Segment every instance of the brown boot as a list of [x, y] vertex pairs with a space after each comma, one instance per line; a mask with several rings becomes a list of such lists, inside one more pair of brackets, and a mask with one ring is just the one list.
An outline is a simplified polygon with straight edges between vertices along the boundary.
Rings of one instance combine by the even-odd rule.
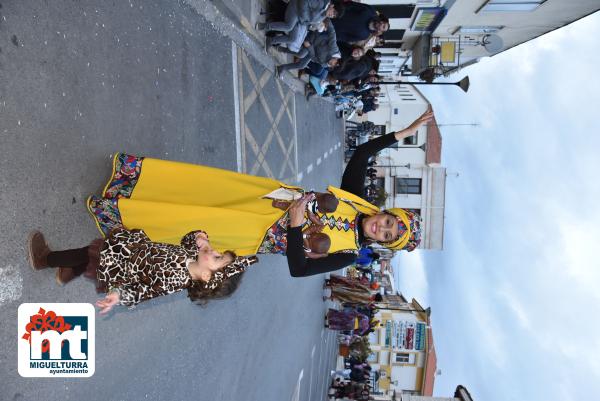
[[61, 267], [57, 268], [56, 276], [56, 280], [59, 285], [65, 285], [76, 277], [75, 270], [76, 269], [70, 268]]
[[28, 256], [30, 264], [33, 270], [40, 270], [48, 267], [47, 262], [47, 257], [50, 252], [50, 250], [45, 239], [43, 235], [40, 231], [33, 231], [29, 237]]

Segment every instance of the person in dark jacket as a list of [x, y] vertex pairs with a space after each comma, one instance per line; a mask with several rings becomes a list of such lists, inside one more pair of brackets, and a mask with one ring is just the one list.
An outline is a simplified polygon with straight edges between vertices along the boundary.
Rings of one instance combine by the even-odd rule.
[[299, 58], [298, 62], [280, 65], [276, 67], [276, 75], [280, 76], [283, 71], [288, 70], [305, 68], [311, 61], [323, 67], [334, 67], [338, 62], [341, 57], [341, 55], [337, 45], [335, 31], [329, 19], [323, 21], [325, 28], [324, 32], [319, 32], [311, 31], [307, 37], [303, 47], [297, 53], [291, 52], [287, 48], [279, 47], [278, 50], [292, 54]]
[[349, 81], [354, 79], [363, 77], [368, 75], [372, 68], [372, 59], [364, 56], [358, 60], [352, 58], [343, 60], [339, 67], [334, 69], [330, 71], [329, 75], [333, 78], [337, 80]]
[[285, 12], [284, 21], [277, 22], [257, 23], [256, 28], [260, 30], [283, 32], [283, 35], [266, 38], [266, 47], [275, 45], [288, 44], [298, 40], [297, 35], [290, 34], [298, 24], [307, 26], [316, 25], [322, 22], [326, 18], [335, 18], [344, 14], [345, 5], [337, 0], [333, 1], [327, 0], [290, 0]]
[[352, 2], [346, 2], [345, 12], [344, 15], [333, 22], [337, 35], [338, 41], [350, 43], [366, 40], [373, 34], [380, 35], [389, 29], [389, 22], [388, 18], [381, 14], [377, 14], [374, 8], [370, 5], [361, 3]]

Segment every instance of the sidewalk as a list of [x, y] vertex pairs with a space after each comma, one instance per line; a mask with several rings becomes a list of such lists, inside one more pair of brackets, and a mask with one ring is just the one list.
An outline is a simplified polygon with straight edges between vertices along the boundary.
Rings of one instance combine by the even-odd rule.
[[[254, 26], [257, 21], [263, 21], [264, 17], [260, 15], [261, 10], [268, 10], [268, 0], [183, 0], [190, 6], [222, 30], [223, 34], [227, 36], [265, 68], [273, 72], [276, 64], [290, 62], [291, 56], [280, 53], [272, 49], [264, 50], [264, 33], [256, 30]], [[284, 73], [281, 80], [296, 93], [304, 94], [304, 83], [288, 73]]]

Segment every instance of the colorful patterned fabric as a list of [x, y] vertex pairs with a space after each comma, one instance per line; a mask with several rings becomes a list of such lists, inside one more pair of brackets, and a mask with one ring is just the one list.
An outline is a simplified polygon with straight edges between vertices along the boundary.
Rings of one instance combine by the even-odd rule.
[[336, 229], [342, 231], [346, 231], [355, 230], [356, 226], [356, 220], [349, 221], [348, 219], [342, 219], [338, 217], [337, 219], [333, 216], [328, 216], [325, 214], [319, 217], [321, 221], [332, 229]]
[[123, 228], [123, 225], [121, 217], [117, 204], [117, 199], [109, 199], [92, 196], [88, 199], [88, 208], [95, 218], [97, 225], [106, 238], [114, 228]]
[[[420, 244], [422, 236], [421, 225], [421, 219], [420, 215], [411, 212], [407, 212], [409, 218], [410, 224], [410, 236], [408, 242], [403, 249], [409, 252], [414, 250]], [[406, 226], [399, 220], [399, 230], [401, 223], [404, 230], [400, 235], [406, 230]]]
[[385, 211], [397, 217], [399, 234], [396, 240], [380, 244], [391, 250], [401, 250], [412, 251], [418, 246], [421, 240], [421, 219], [420, 215], [405, 209], [397, 208], [392, 208]]
[[91, 196], [88, 200], [88, 205], [89, 211], [93, 214], [96, 219], [97, 225], [106, 237], [114, 228], [122, 228], [123, 224], [117, 203], [119, 198], [129, 198], [131, 195], [140, 175], [142, 164], [144, 158], [121, 153], [115, 157], [113, 167], [113, 174], [110, 181], [105, 187], [103, 197]]
[[141, 172], [142, 163], [144, 158], [121, 153], [116, 159], [114, 165], [114, 171], [112, 179], [106, 186], [103, 197], [111, 199], [117, 199], [123, 197], [129, 198], [136, 184]]
[[278, 221], [269, 228], [257, 253], [262, 254], [280, 254], [285, 255], [287, 250], [287, 229], [289, 222], [289, 216], [287, 211]]
[[321, 214], [318, 210], [315, 214], [328, 229], [332, 230], [326, 233], [331, 237], [336, 231], [341, 232], [351, 232], [353, 236], [356, 247], [355, 248], [338, 250], [330, 253], [351, 253], [358, 254], [358, 250], [361, 246], [359, 236], [358, 228], [359, 224], [358, 223], [361, 213], [357, 213], [354, 218], [355, 219], [350, 220], [347, 218], [336, 217], [330, 214]]

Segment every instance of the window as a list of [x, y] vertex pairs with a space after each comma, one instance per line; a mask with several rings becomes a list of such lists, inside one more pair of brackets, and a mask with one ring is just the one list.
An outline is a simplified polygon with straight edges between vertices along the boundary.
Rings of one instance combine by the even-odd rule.
[[415, 354], [413, 353], [396, 353], [395, 356], [395, 363], [411, 364], [415, 364]]
[[405, 145], [416, 145], [417, 143], [417, 135], [419, 134], [417, 134], [404, 138], [403, 143]]
[[386, 133], [386, 126], [384, 125], [376, 125], [375, 127], [375, 131], [380, 135], [385, 135]]
[[398, 108], [394, 108], [394, 115], [397, 115], [398, 113]]
[[421, 178], [412, 178], [396, 177], [396, 194], [421, 194]]
[[403, 38], [405, 33], [405, 29], [389, 29], [388, 31], [384, 32], [382, 36], [385, 41], [392, 41], [396, 40], [397, 41], [401, 41]]
[[533, 11], [547, 0], [488, 0], [477, 12], [481, 11], [484, 12], [509, 12], [514, 11], [518, 12], [523, 11]]

